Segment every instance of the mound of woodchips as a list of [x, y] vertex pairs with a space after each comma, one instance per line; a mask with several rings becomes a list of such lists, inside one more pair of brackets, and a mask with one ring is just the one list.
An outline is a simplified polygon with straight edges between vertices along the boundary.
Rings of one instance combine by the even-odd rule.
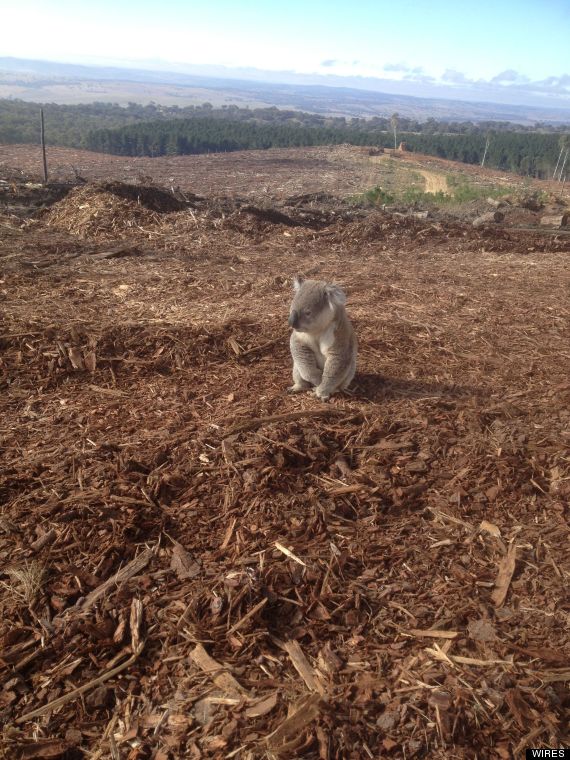
[[122, 197], [116, 193], [101, 187], [86, 185], [72, 189], [66, 197], [52, 206], [45, 215], [45, 223], [56, 230], [68, 232], [84, 239], [112, 240], [134, 234], [147, 233], [162, 224], [162, 214], [133, 199]]

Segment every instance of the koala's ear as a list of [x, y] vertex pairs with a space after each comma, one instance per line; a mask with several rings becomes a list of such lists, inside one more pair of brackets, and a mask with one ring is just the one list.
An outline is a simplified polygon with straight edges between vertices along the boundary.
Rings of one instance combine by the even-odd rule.
[[336, 285], [329, 284], [325, 288], [327, 299], [332, 309], [336, 306], [344, 306], [346, 303], [346, 296], [344, 292], [341, 288]]
[[304, 281], [304, 278], [300, 275], [296, 275], [298, 276], [295, 276], [293, 281], [293, 285], [295, 292], [298, 292], [300, 288]]

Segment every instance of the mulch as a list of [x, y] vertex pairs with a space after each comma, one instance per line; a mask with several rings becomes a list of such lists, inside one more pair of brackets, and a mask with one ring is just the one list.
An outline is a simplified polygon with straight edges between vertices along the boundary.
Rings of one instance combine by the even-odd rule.
[[[0, 437], [0, 643], [2, 753], [13, 758], [319, 758], [517, 758], [527, 746], [558, 747], [568, 743], [570, 502], [569, 237], [372, 212], [335, 215], [330, 197], [306, 196], [269, 208], [186, 195], [170, 206], [159, 193], [84, 183], [29, 220], [6, 211], [1, 222]], [[323, 404], [311, 395], [287, 396], [290, 368], [286, 318], [294, 273], [342, 282], [359, 341], [359, 368], [352, 390]]]

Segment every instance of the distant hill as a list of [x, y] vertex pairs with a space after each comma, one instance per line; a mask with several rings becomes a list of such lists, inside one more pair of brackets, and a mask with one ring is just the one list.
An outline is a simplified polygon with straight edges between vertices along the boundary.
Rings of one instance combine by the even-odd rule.
[[507, 121], [524, 125], [540, 123], [557, 124], [570, 124], [570, 108], [536, 107], [408, 96], [347, 87], [294, 84], [165, 71], [81, 65], [0, 57], [0, 97], [35, 102], [67, 104], [106, 102], [125, 104], [129, 102], [184, 106], [209, 102], [216, 107], [227, 105], [286, 108], [324, 115], [355, 117], [387, 116], [396, 111], [403, 116], [423, 120], [430, 118], [453, 121]]

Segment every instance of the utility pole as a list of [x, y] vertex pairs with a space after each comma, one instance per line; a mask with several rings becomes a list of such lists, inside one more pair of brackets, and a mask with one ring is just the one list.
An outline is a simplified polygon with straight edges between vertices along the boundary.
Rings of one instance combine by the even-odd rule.
[[567, 149], [565, 153], [564, 159], [559, 174], [559, 182], [562, 181], [562, 178], [568, 157], [568, 154], [570, 149]]
[[484, 165], [489, 145], [490, 141], [489, 135], [488, 137], [487, 135], [486, 142], [484, 152], [481, 164], [481, 167], [484, 167]]
[[44, 183], [47, 184], [48, 178], [47, 161], [46, 156], [45, 137], [44, 120], [44, 116], [43, 109], [40, 109], [41, 135], [41, 143], [42, 149], [43, 165]]
[[393, 130], [394, 136], [394, 151], [398, 150], [397, 149], [397, 136], [398, 120], [399, 118], [398, 113], [394, 113], [391, 118], [390, 121]]
[[561, 158], [564, 150], [564, 145], [562, 145], [561, 148], [557, 162], [552, 176], [553, 181], [556, 177], [557, 172], [560, 161]]

